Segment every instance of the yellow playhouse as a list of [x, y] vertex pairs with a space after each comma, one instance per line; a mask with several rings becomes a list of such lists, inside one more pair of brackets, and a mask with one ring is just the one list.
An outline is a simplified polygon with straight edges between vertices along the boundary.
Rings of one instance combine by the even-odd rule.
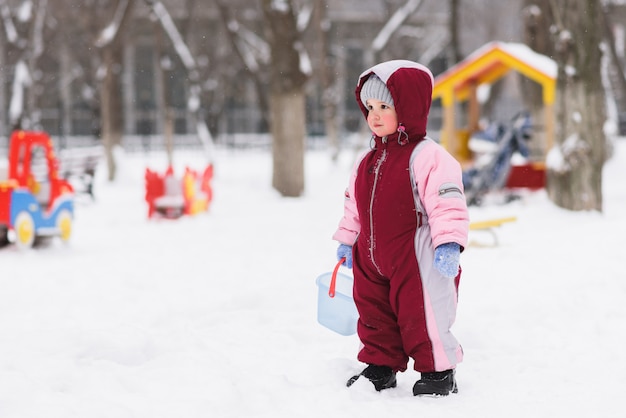
[[[542, 86], [542, 90], [545, 118], [544, 124], [546, 145], [550, 148], [554, 133], [554, 121], [553, 106], [555, 98], [557, 71], [557, 64], [548, 57], [535, 52], [525, 45], [517, 43], [490, 42], [477, 50], [465, 59], [436, 77], [433, 92], [433, 99], [441, 99], [443, 110], [443, 122], [440, 141], [459, 161], [469, 161], [471, 157], [468, 145], [470, 136], [479, 129], [480, 106], [477, 96], [477, 88], [485, 83], [489, 86], [513, 70], [536, 82]], [[456, 103], [467, 102], [467, 127], [457, 128], [455, 124]]]

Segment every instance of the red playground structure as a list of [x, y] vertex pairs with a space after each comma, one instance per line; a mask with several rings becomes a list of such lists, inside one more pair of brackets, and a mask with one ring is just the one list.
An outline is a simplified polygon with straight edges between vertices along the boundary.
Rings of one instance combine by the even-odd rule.
[[146, 193], [145, 199], [148, 204], [148, 218], [157, 217], [171, 219], [176, 219], [184, 215], [194, 215], [208, 210], [213, 195], [211, 183], [213, 175], [213, 165], [209, 163], [200, 176], [198, 172], [186, 167], [182, 178], [177, 178], [174, 174], [173, 166], [169, 166], [163, 175], [147, 168], [145, 174]]

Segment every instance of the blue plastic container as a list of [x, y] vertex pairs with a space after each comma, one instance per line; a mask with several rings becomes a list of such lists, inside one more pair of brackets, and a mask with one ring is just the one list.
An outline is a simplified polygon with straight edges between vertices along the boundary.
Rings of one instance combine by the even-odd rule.
[[353, 282], [353, 278], [339, 272], [335, 272], [336, 276], [334, 297], [329, 296], [329, 291], [332, 283], [333, 273], [326, 273], [321, 275], [315, 280], [318, 287], [318, 307], [317, 318], [319, 323], [325, 327], [344, 336], [352, 335], [356, 333], [357, 323], [359, 315], [354, 302], [352, 290]]

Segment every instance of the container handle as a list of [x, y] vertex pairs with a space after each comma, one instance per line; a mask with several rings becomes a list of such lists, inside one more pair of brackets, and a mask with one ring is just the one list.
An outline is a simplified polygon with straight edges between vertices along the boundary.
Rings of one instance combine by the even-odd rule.
[[347, 259], [343, 256], [338, 262], [334, 268], [331, 278], [331, 282], [330, 282], [328, 294], [330, 298], [334, 298], [336, 292], [335, 291], [337, 274], [340, 267], [345, 261]]

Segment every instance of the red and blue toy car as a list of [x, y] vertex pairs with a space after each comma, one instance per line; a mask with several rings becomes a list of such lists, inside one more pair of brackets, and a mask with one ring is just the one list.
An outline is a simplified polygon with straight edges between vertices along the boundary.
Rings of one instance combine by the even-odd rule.
[[67, 242], [71, 235], [74, 212], [74, 192], [72, 186], [58, 174], [58, 163], [50, 137], [44, 132], [19, 130], [11, 134], [7, 167], [0, 166], [0, 245], [14, 242], [19, 248], [27, 248], [56, 236]]

